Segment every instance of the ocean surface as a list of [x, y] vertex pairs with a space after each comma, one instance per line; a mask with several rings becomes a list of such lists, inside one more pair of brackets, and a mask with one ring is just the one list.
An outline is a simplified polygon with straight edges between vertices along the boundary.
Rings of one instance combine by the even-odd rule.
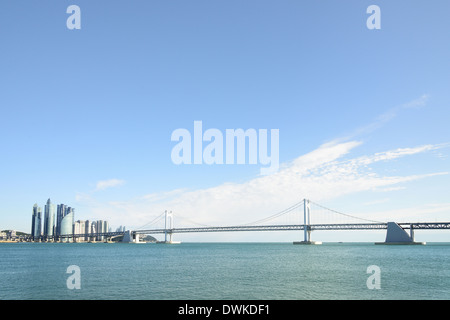
[[[189, 243], [173, 244], [45, 243], [0, 243], [0, 299], [194, 299], [262, 299], [267, 300], [290, 299], [450, 299], [450, 243], [428, 243], [424, 246], [386, 246], [369, 243], [329, 243], [307, 246], [288, 243]], [[80, 288], [69, 288], [68, 282], [80, 284]], [[74, 273], [67, 267], [76, 265], [80, 270]], [[377, 266], [379, 271], [371, 271], [370, 266]]]

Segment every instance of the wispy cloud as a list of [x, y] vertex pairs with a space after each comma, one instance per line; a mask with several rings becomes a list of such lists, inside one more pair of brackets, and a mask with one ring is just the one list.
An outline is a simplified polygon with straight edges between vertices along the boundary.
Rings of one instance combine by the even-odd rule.
[[387, 123], [397, 117], [399, 113], [403, 110], [410, 109], [417, 109], [425, 107], [430, 97], [428, 94], [423, 94], [423, 95], [404, 104], [393, 107], [375, 118], [372, 122], [357, 129], [351, 134], [343, 139], [355, 139], [355, 138], [365, 134], [369, 134], [376, 130], [380, 128]]
[[408, 102], [398, 107], [398, 109], [421, 108], [425, 106], [427, 102], [430, 97], [428, 94], [424, 94], [418, 98]]
[[363, 203], [364, 206], [371, 206], [385, 203], [390, 201], [390, 198], [384, 198], [382, 199], [378, 199], [376, 200]]
[[106, 180], [98, 181], [96, 185], [96, 191], [104, 190], [110, 188], [119, 186], [125, 183], [125, 181], [124, 180], [114, 179], [108, 179], [110, 180]]
[[368, 156], [364, 156], [351, 160], [351, 161], [360, 165], [362, 164], [367, 165], [371, 164], [375, 162], [384, 161], [388, 161], [396, 159], [404, 156], [411, 155], [428, 151], [435, 150], [442, 148], [443, 144], [432, 145], [431, 143], [427, 145], [419, 146], [411, 148], [400, 148], [383, 152], [378, 153]]

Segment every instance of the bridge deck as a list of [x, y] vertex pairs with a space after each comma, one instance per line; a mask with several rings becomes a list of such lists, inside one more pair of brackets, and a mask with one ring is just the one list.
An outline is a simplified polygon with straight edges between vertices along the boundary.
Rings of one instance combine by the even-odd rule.
[[[164, 229], [158, 229], [136, 230], [132, 231], [133, 233], [142, 234], [189, 233], [215, 232], [260, 231], [287, 231], [304, 230], [305, 225], [301, 224], [297, 224], [293, 225], [271, 225], [249, 226], [237, 226], [195, 227]], [[387, 229], [387, 223], [356, 223], [354, 224], [312, 224], [306, 227], [313, 232], [315, 230], [376, 230]], [[414, 230], [435, 229], [450, 229], [450, 222], [404, 222], [397, 224], [406, 229], [413, 228]], [[54, 236], [51, 238], [71, 238], [84, 237], [88, 238], [101, 237], [112, 237], [124, 235], [124, 232], [108, 232], [106, 233], [74, 234]]]
[[[305, 225], [300, 225], [272, 225], [250, 226], [229, 226], [207, 227], [180, 228], [162, 229], [135, 230], [134, 233], [145, 234], [183, 233], [204, 232], [222, 232], [245, 231], [279, 231], [300, 230], [304, 230]], [[312, 231], [317, 230], [366, 230], [387, 229], [387, 223], [362, 223], [360, 224], [313, 224], [308, 226], [308, 229]], [[450, 222], [418, 222], [416, 223], [400, 223], [398, 224], [404, 228], [410, 228], [412, 224], [413, 229], [450, 229]]]

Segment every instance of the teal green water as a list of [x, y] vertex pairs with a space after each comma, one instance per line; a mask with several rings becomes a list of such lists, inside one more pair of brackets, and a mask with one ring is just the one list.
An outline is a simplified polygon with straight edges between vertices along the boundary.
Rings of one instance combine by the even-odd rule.
[[[315, 246], [304, 246], [287, 243], [184, 243], [175, 245], [153, 244], [104, 244], [74, 243], [70, 244], [22, 243], [12, 244], [2, 243], [0, 247], [0, 299], [272, 299], [450, 299], [450, 244], [428, 244], [424, 246], [379, 246], [372, 244], [345, 244], [332, 243]], [[71, 275], [66, 272], [69, 265], [77, 265], [80, 269], [80, 289], [68, 289], [67, 280]], [[366, 282], [371, 275], [366, 272], [369, 265], [377, 265], [380, 269], [379, 278], [380, 289], [368, 289]]]

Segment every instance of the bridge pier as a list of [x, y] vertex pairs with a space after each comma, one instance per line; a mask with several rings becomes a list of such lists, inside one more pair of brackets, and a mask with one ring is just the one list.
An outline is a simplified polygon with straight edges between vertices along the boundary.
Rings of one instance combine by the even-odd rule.
[[127, 230], [124, 235], [122, 241], [124, 243], [146, 243], [144, 242], [139, 242], [139, 234], [135, 232], [133, 232], [129, 230]]
[[381, 245], [425, 245], [427, 242], [415, 242], [414, 237], [413, 224], [410, 224], [410, 236], [401, 226], [394, 222], [387, 222], [387, 230], [385, 242], [377, 242], [374, 244]]

